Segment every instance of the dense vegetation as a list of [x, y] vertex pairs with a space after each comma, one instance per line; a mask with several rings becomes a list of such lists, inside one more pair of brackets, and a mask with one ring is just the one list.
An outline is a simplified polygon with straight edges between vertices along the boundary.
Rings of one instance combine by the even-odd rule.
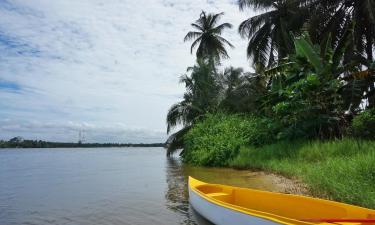
[[203, 166], [227, 166], [230, 159], [234, 158], [238, 154], [240, 147], [251, 143], [252, 145], [259, 146], [264, 144], [269, 141], [274, 135], [273, 130], [268, 127], [270, 123], [269, 119], [246, 115], [208, 114], [204, 121], [196, 124], [185, 136], [184, 148], [189, 150], [183, 152], [183, 159], [187, 162]]
[[0, 140], [0, 148], [78, 148], [76, 147], [82, 148], [105, 147], [163, 147], [166, 145], [163, 143], [151, 143], [147, 144], [141, 143], [137, 144], [127, 143], [83, 143], [61, 142], [53, 142], [38, 140], [24, 140], [24, 139], [20, 137], [16, 137], [6, 141]]
[[[221, 67], [221, 60], [230, 57], [224, 47], [233, 45], [222, 37], [222, 31], [231, 28], [231, 24], [226, 23], [218, 24], [223, 14], [209, 14], [202, 12], [198, 20], [191, 25], [197, 31], [192, 31], [187, 34], [185, 41], [193, 40], [191, 51], [198, 45], [196, 65], [187, 69], [188, 74], [182, 76], [181, 81], [187, 89], [182, 101], [172, 106], [167, 116], [168, 132], [178, 125], [183, 125], [182, 129], [171, 135], [167, 142], [168, 156], [178, 149], [183, 149], [181, 155], [184, 162], [207, 166], [229, 166], [264, 169], [300, 177], [309, 184], [313, 191], [323, 193], [335, 199], [375, 207], [374, 167], [375, 123], [375, 63], [373, 58], [375, 39], [375, 1], [337, 0], [328, 1], [316, 0], [238, 0], [239, 10], [245, 10], [249, 8], [258, 10], [259, 14], [242, 22], [238, 29], [240, 35], [248, 41], [247, 55], [253, 66], [254, 72], [245, 72], [243, 68]], [[339, 179], [345, 173], [347, 178]], [[354, 194], [348, 194], [352, 191], [358, 192]]]

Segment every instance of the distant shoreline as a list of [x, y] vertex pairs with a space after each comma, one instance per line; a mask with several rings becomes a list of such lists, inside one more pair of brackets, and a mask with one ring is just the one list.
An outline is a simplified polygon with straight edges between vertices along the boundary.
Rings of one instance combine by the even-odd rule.
[[62, 142], [53, 142], [37, 140], [23, 140], [17, 139], [12, 139], [8, 141], [6, 141], [0, 140], [0, 148], [89, 148], [110, 147], [165, 147], [165, 143], [84, 143]]

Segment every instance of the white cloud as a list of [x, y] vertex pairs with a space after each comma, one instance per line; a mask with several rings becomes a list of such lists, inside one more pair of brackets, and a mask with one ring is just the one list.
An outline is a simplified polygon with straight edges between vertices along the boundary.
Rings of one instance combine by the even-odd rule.
[[[106, 0], [62, 0], [56, 1], [44, 0], [16, 1], [0, 1], [0, 80], [16, 83], [22, 89], [15, 91], [0, 88], [0, 123], [1, 130], [0, 139], [22, 134], [26, 137], [54, 140], [76, 140], [76, 130], [69, 135], [64, 131], [72, 124], [90, 124], [92, 130], [90, 141], [139, 141], [151, 139], [163, 141], [165, 137], [165, 118], [168, 108], [174, 103], [178, 101], [184, 90], [178, 83], [179, 76], [185, 72], [186, 67], [194, 64], [194, 56], [190, 55], [190, 43], [183, 43], [183, 36], [191, 29], [189, 24], [197, 19], [201, 10], [212, 12], [226, 12], [222, 20], [232, 23], [235, 28], [222, 34], [237, 47], [229, 52], [232, 60], [224, 63], [249, 68], [245, 53], [246, 41], [241, 39], [236, 30], [240, 22], [250, 15], [240, 12], [233, 0], [212, 1], [192, 0]], [[5, 120], [10, 121], [13, 130], [5, 127]]]

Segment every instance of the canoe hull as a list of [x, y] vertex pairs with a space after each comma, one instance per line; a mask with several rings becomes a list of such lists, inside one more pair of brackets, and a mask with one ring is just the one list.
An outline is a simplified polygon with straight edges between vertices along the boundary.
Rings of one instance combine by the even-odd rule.
[[227, 185], [213, 184], [206, 183], [193, 178], [189, 176], [189, 197], [192, 207], [205, 218], [218, 225], [236, 224], [237, 225], [275, 225], [279, 224], [290, 225], [309, 225], [324, 224], [329, 225], [334, 224], [348, 224], [349, 220], [353, 224], [375, 224], [372, 222], [375, 217], [375, 210], [368, 209], [356, 206], [325, 200], [308, 197], [262, 191], [252, 189], [228, 186]]
[[190, 203], [195, 210], [201, 215], [207, 219], [211, 222], [217, 225], [226, 225], [230, 224], [243, 225], [281, 225], [278, 223], [268, 220], [250, 215], [246, 214], [226, 208], [208, 201], [202, 197], [197, 193], [189, 188], [189, 199]]

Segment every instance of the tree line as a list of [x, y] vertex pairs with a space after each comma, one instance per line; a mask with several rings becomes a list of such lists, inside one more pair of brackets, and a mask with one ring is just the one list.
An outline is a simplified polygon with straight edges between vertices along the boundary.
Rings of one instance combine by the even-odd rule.
[[165, 147], [165, 143], [136, 143], [138, 144], [130, 143], [90, 143], [58, 142], [54, 142], [38, 140], [26, 140], [20, 137], [15, 137], [7, 141], [0, 140], [0, 148], [83, 148], [106, 147]]

